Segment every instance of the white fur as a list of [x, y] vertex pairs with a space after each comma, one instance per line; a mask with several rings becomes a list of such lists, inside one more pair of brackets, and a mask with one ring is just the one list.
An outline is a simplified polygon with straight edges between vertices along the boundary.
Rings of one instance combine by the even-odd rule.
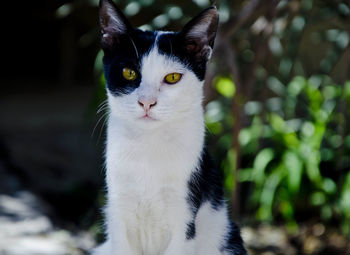
[[[108, 201], [105, 209], [108, 240], [94, 251], [94, 255], [104, 255], [108, 254], [123, 255], [219, 255], [220, 239], [227, 224], [227, 218], [223, 211], [214, 211], [209, 205], [200, 207], [196, 221], [199, 226], [195, 240], [186, 241], [186, 234], [187, 224], [193, 216], [187, 201], [188, 191], [188, 180], [198, 164], [203, 146], [204, 132], [204, 123], [201, 103], [202, 99], [202, 84], [191, 71], [187, 70], [183, 65], [173, 59], [160, 55], [155, 47], [150, 53], [143, 58], [141, 71], [142, 79], [140, 86], [130, 94], [116, 97], [109, 93], [108, 97], [110, 109], [107, 138], [106, 159], [108, 196]], [[141, 119], [145, 112], [138, 102], [140, 97], [157, 99], [157, 103], [150, 111], [150, 116], [154, 119]], [[163, 82], [165, 75], [175, 72], [182, 73], [182, 78], [176, 85], [168, 85]]]
[[229, 224], [229, 220], [227, 214], [227, 210], [226, 206], [217, 211], [213, 209], [211, 205], [208, 202], [201, 206], [198, 212], [196, 219], [197, 232], [196, 241], [196, 254], [205, 255], [214, 255], [218, 254], [218, 247], [223, 247], [225, 243], [221, 243], [225, 240], [225, 235], [227, 235], [228, 228]]

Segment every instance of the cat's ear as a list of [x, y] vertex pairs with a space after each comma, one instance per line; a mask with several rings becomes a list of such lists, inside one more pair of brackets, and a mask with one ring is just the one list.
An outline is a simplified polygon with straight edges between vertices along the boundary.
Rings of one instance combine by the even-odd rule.
[[99, 19], [102, 37], [101, 42], [103, 49], [111, 49], [114, 45], [118, 41], [120, 36], [128, 33], [128, 31], [132, 29], [132, 27], [120, 9], [116, 7], [112, 0], [100, 0], [99, 8], [100, 6], [99, 15]]
[[217, 30], [219, 18], [218, 12], [215, 6], [203, 10], [198, 16], [197, 16], [188, 22], [184, 27], [180, 33], [182, 40], [183, 45], [186, 52], [194, 56], [199, 61], [205, 60], [206, 61], [210, 58], [212, 51]]

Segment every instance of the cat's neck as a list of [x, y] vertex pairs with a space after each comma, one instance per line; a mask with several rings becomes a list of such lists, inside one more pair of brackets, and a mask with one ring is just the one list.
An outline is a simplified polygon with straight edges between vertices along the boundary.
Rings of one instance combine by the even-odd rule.
[[172, 185], [184, 185], [187, 181], [191, 173], [197, 166], [203, 149], [204, 139], [204, 120], [202, 110], [195, 115], [190, 114], [185, 118], [179, 119], [171, 123], [163, 123], [159, 127], [152, 129], [139, 129], [135, 126], [131, 126], [126, 122], [121, 120], [116, 117], [110, 116], [109, 121], [106, 154], [107, 177], [108, 183], [112, 183], [116, 180], [115, 175], [141, 175], [144, 180], [144, 185], [154, 185], [154, 179], [158, 183], [166, 183], [169, 178], [174, 180]]

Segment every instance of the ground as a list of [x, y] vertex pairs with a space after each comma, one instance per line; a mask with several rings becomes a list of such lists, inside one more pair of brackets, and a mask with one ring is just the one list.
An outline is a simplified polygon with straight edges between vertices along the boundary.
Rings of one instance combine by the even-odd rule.
[[[0, 254], [7, 255], [64, 255], [68, 254], [73, 255], [78, 255], [87, 254], [90, 249], [96, 245], [94, 238], [94, 233], [87, 231], [73, 231], [70, 229], [63, 229], [56, 225], [54, 220], [50, 218], [50, 208], [47, 204], [34, 194], [25, 190], [20, 190], [10, 194], [0, 194]], [[283, 226], [262, 225], [253, 227], [246, 226], [242, 227], [242, 236], [251, 255], [296, 255], [301, 254], [328, 255], [337, 254], [341, 255], [350, 254], [350, 242], [336, 230], [332, 229], [328, 229], [321, 223], [302, 225], [296, 234], [289, 234]]]

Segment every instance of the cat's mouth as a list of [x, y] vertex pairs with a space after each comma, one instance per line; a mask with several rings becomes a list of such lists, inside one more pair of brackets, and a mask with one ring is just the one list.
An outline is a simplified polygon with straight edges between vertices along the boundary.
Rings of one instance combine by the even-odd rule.
[[152, 121], [157, 120], [155, 118], [146, 113], [146, 114], [141, 117], [140, 118], [140, 119], [148, 121]]

